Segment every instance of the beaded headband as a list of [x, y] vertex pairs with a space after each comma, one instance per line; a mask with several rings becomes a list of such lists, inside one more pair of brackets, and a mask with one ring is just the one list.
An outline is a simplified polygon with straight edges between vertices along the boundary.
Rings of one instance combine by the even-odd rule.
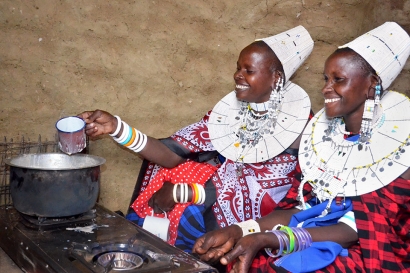
[[410, 37], [396, 22], [387, 22], [382, 25], [364, 34], [352, 41], [338, 48], [342, 48], [349, 47], [364, 58], [373, 68], [382, 80], [382, 85], [384, 89], [387, 89], [401, 71], [406, 62], [406, 61], [410, 54]]
[[269, 37], [256, 40], [261, 40], [265, 42], [274, 52], [280, 61], [283, 67], [287, 81], [301, 65], [305, 61], [312, 51], [314, 43], [311, 37], [306, 29], [302, 26], [298, 26], [296, 27], [276, 35]]

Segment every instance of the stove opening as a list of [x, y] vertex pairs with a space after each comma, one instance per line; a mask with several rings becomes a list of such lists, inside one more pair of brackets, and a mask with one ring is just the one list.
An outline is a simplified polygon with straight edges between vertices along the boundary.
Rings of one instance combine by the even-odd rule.
[[134, 253], [130, 252], [107, 252], [105, 253], [100, 255], [97, 260], [100, 265], [107, 269], [108, 268], [111, 270], [123, 271], [135, 269], [141, 267], [143, 263], [143, 259], [138, 255]]

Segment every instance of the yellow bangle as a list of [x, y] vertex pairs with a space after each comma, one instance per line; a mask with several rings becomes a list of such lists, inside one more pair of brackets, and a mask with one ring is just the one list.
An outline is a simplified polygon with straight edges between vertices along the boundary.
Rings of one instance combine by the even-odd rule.
[[191, 201], [193, 202], [192, 203], [196, 204], [198, 202], [199, 196], [198, 188], [196, 184], [197, 183], [192, 183], [193, 189], [195, 192], [195, 197], [194, 195], [195, 199]]
[[132, 128], [132, 136], [130, 140], [125, 144], [123, 145], [127, 147], [129, 146], [134, 142], [136, 135], [135, 128]]

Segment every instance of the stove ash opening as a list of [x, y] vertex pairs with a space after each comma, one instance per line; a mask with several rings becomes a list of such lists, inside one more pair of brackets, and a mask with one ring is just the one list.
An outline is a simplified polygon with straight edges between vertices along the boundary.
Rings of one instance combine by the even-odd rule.
[[97, 260], [99, 264], [105, 268], [109, 268], [113, 270], [119, 271], [123, 271], [135, 269], [141, 267], [143, 263], [143, 259], [138, 255], [134, 253], [130, 252], [109, 252], [99, 255], [99, 256]]

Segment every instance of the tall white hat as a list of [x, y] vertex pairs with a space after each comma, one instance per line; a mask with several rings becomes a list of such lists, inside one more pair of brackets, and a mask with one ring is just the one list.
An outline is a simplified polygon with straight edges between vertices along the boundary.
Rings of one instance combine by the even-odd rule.
[[302, 26], [298, 26], [296, 27], [276, 35], [269, 37], [256, 40], [261, 40], [265, 42], [274, 52], [280, 61], [283, 67], [286, 79], [289, 80], [294, 73], [301, 65], [305, 61], [312, 51], [314, 43], [310, 35], [306, 29]]
[[349, 47], [364, 58], [373, 68], [381, 79], [382, 83], [383, 89], [387, 89], [401, 71], [406, 62], [406, 61], [410, 54], [410, 37], [396, 22], [387, 22], [382, 25], [372, 30], [350, 42], [338, 48]]

